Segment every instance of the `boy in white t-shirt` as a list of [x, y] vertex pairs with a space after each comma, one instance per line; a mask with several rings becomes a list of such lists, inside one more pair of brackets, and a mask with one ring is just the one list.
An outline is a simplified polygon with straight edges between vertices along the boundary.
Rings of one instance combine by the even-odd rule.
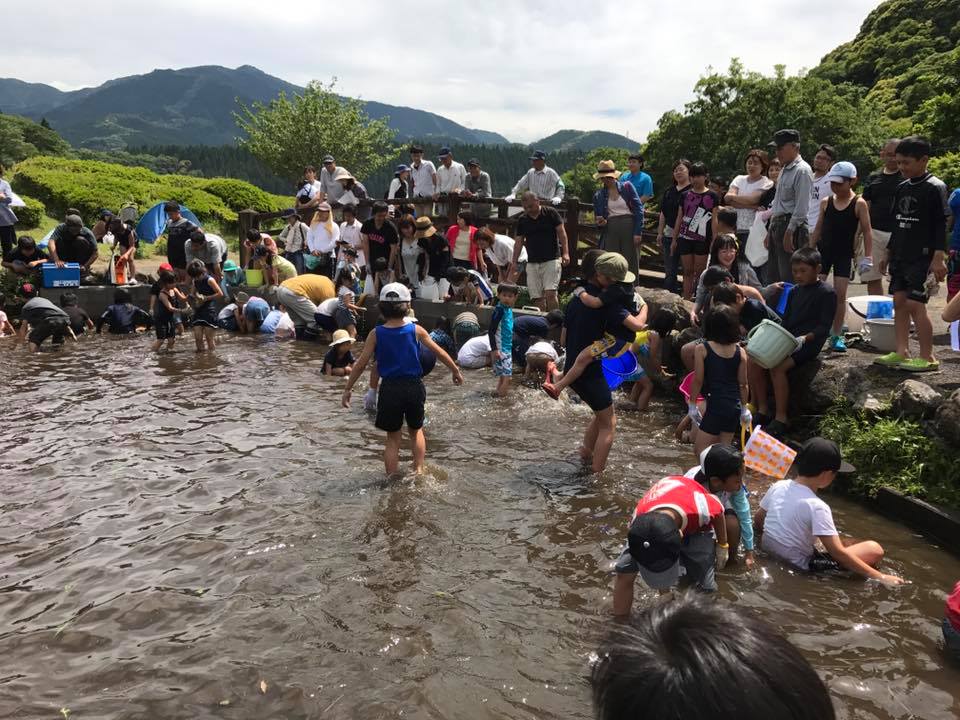
[[[831, 569], [844, 569], [890, 584], [903, 584], [904, 580], [896, 576], [882, 573], [874, 568], [884, 556], [883, 548], [876, 542], [868, 540], [845, 546], [841, 541], [829, 506], [817, 496], [816, 491], [829, 486], [840, 471], [849, 472], [854, 469], [842, 460], [839, 448], [834, 442], [815, 436], [804, 444], [796, 458], [797, 480], [782, 480], [771, 486], [761, 502], [753, 523], [755, 531], [762, 535], [760, 545], [762, 550], [802, 570], [819, 571]], [[823, 553], [815, 548], [816, 539], [820, 541], [827, 552]]]

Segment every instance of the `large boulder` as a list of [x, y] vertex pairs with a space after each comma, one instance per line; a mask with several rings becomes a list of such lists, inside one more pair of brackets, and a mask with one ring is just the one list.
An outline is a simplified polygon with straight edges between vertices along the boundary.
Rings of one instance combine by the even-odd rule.
[[685, 300], [680, 296], [663, 289], [655, 288], [641, 288], [640, 293], [648, 307], [648, 321], [658, 309], [665, 308], [673, 313], [677, 318], [676, 329], [682, 330], [691, 326], [689, 316], [693, 306], [690, 302]]
[[936, 412], [934, 427], [935, 431], [942, 439], [955, 448], [960, 448], [960, 390], [955, 390], [948, 399], [942, 402]]
[[925, 383], [912, 379], [908, 379], [899, 384], [894, 390], [891, 397], [891, 408], [894, 414], [911, 419], [919, 420], [932, 417], [944, 400], [941, 394]]
[[844, 364], [829, 364], [817, 359], [797, 368], [789, 374], [790, 389], [791, 414], [810, 415], [824, 415], [838, 400], [845, 399], [854, 407], [860, 409], [872, 409], [878, 407], [879, 403], [871, 394], [873, 384], [863, 367]]

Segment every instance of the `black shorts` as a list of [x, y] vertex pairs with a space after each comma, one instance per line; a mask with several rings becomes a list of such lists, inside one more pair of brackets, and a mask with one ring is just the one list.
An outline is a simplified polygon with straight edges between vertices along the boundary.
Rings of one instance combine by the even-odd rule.
[[421, 429], [424, 423], [426, 391], [422, 378], [381, 378], [379, 388], [375, 426], [387, 432], [399, 432], [405, 422], [411, 430]]
[[820, 275], [825, 276], [829, 275], [832, 269], [835, 278], [845, 278], [850, 279], [852, 275], [854, 251], [853, 247], [838, 247], [834, 244], [828, 244], [820, 243], [817, 248], [821, 255], [821, 268]]
[[796, 367], [806, 363], [818, 357], [822, 349], [825, 340], [819, 343], [815, 342], [807, 342], [790, 356]]
[[835, 572], [843, 570], [839, 563], [830, 555], [816, 549], [808, 565], [809, 571], [815, 573]]
[[739, 402], [723, 398], [707, 398], [707, 408], [700, 425], [700, 429], [704, 432], [713, 435], [718, 435], [725, 432], [735, 433], [740, 425], [741, 406]]
[[889, 269], [890, 274], [889, 291], [890, 295], [900, 292], [905, 292], [908, 299], [925, 304], [929, 299], [926, 282], [929, 271], [929, 263], [928, 259], [922, 259], [905, 262], [899, 261], [891, 261]]
[[352, 326], [356, 326], [357, 320], [354, 314], [350, 310], [343, 307], [338, 307], [335, 312], [334, 317], [336, 329], [345, 329], [352, 325]]
[[590, 364], [577, 380], [573, 382], [570, 386], [595, 414], [612, 406], [612, 394], [602, 371], [602, 366], [598, 360]]
[[154, 328], [157, 340], [165, 340], [175, 338], [177, 333], [177, 327], [178, 321], [176, 315], [167, 319], [162, 319], [155, 317], [155, 323]]
[[678, 240], [678, 254], [682, 256], [685, 255], [708, 256], [709, 252], [709, 244], [704, 240], [692, 240], [681, 237]]
[[37, 326], [33, 327], [28, 337], [28, 341], [33, 344], [40, 346], [46, 338], [51, 337], [53, 345], [62, 345], [69, 325], [69, 321], [66, 317], [62, 319], [49, 319]]
[[335, 317], [318, 312], [314, 315], [317, 326], [328, 333], [332, 333], [339, 328], [338, 327]]

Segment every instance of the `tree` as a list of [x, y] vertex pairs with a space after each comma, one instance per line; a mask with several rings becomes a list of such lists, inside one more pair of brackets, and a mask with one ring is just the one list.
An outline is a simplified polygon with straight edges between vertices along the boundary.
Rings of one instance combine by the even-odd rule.
[[48, 121], [45, 117], [42, 117], [40, 124], [42, 127], [49, 130], [52, 129]]
[[577, 164], [562, 175], [567, 197], [578, 197], [582, 202], [590, 203], [596, 190], [600, 187], [599, 181], [594, 179], [598, 164], [604, 160], [613, 160], [618, 171], [627, 170], [627, 159], [631, 152], [621, 148], [598, 148], [588, 152], [585, 156], [578, 158]]
[[373, 120], [367, 116], [360, 101], [341, 97], [333, 93], [335, 79], [328, 86], [313, 80], [302, 92], [289, 98], [283, 93], [266, 105], [257, 101], [250, 107], [240, 104], [240, 112], [234, 114], [235, 121], [245, 136], [237, 137], [237, 143], [260, 160], [275, 173], [294, 181], [300, 177], [304, 165], [312, 164], [319, 168], [322, 157], [329, 153], [337, 159], [338, 165], [347, 168], [355, 177], [362, 178], [396, 155], [396, 149], [393, 145], [394, 132], [388, 127], [388, 118]]

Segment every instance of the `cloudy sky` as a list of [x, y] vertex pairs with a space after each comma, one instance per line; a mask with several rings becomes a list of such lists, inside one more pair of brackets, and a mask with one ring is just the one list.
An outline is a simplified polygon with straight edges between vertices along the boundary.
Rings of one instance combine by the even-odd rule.
[[679, 108], [691, 98], [694, 83], [707, 67], [726, 68], [731, 57], [740, 57], [748, 69], [770, 73], [777, 62], [793, 72], [816, 65], [824, 53], [855, 36], [864, 17], [880, 0], [687, 0], [680, 2], [580, 2], [561, 0], [538, 4], [503, 0], [398, 3], [268, 0], [169, 0], [161, 4], [88, 0], [82, 3], [29, 0], [0, 12], [12, 28], [42, 28], [43, 32], [4, 32], [3, 74], [70, 90], [153, 69], [215, 64], [234, 67], [247, 63], [296, 84], [337, 77], [341, 93], [436, 112], [467, 126], [497, 131], [514, 141], [529, 142], [564, 128], [609, 130], [642, 140], [665, 110]]

